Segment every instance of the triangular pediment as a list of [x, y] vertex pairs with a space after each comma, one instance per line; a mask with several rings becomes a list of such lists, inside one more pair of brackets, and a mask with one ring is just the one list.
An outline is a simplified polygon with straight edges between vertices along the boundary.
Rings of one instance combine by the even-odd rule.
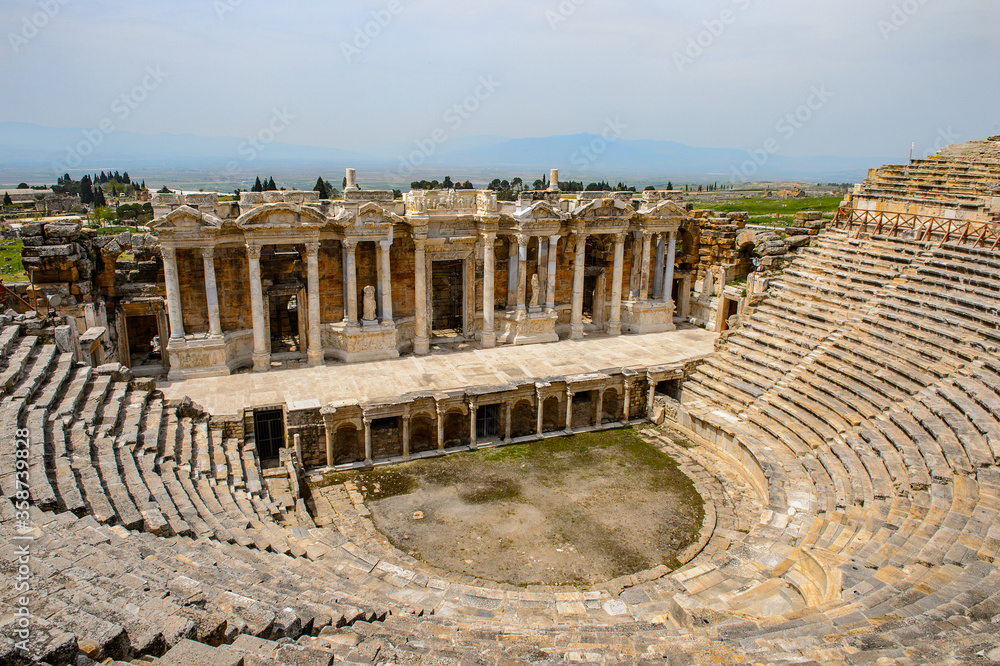
[[376, 203], [372, 202], [368, 202], [360, 207], [355, 215], [355, 226], [363, 226], [367, 227], [392, 225], [403, 220], [401, 217], [385, 209]]
[[537, 222], [554, 221], [564, 221], [569, 217], [558, 205], [551, 202], [542, 200], [535, 202], [530, 206], [520, 211], [515, 213], [513, 217], [520, 222], [533, 221]]

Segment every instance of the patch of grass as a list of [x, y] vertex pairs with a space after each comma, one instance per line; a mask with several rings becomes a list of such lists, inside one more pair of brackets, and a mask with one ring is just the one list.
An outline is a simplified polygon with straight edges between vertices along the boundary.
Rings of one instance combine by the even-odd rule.
[[319, 488], [342, 484], [348, 481], [354, 481], [366, 502], [379, 500], [387, 498], [411, 493], [419, 487], [419, 483], [416, 478], [395, 468], [379, 468], [371, 470], [344, 472], [327, 474], [321, 480], [310, 483], [311, 488]]
[[21, 257], [21, 252], [23, 247], [23, 243], [20, 239], [0, 242], [0, 278], [9, 283], [29, 281], [29, 277], [24, 269]]
[[697, 205], [695, 209], [705, 209], [720, 212], [747, 212], [751, 215], [778, 214], [785, 216], [804, 211], [835, 212], [844, 198], [840, 196], [832, 196], [830, 197], [810, 197], [794, 199], [748, 198], [733, 203]]
[[494, 502], [510, 501], [518, 499], [521, 494], [520, 484], [510, 479], [495, 479], [491, 478], [477, 483], [475, 487], [459, 494], [460, 499], [469, 504], [486, 504]]

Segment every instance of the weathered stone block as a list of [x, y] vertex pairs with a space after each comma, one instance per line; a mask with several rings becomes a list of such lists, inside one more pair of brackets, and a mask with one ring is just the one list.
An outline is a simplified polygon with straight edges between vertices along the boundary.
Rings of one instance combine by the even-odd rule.
[[21, 225], [20, 234], [22, 238], [31, 237], [43, 236], [44, 232], [44, 223], [25, 223]]
[[78, 222], [52, 222], [44, 225], [44, 234], [49, 239], [64, 239], [64, 242], [72, 241], [79, 238], [82, 225]]
[[34, 235], [32, 236], [26, 236], [22, 237], [22, 242], [25, 247], [34, 247], [41, 246], [45, 244], [45, 240], [44, 236], [38, 235]]

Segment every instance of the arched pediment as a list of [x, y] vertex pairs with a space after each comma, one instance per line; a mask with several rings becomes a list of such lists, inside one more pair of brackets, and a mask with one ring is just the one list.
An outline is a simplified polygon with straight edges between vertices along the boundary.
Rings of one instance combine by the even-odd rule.
[[327, 221], [323, 214], [308, 206], [286, 203], [275, 203], [257, 207], [240, 216], [236, 221], [236, 227], [246, 230], [275, 229], [314, 228], [323, 226]]
[[548, 201], [543, 200], [535, 202], [530, 206], [514, 214], [513, 218], [519, 222], [536, 221], [540, 222], [549, 221], [557, 221], [561, 222], [570, 218], [567, 214], [563, 212], [559, 206]]
[[173, 210], [166, 215], [152, 222], [149, 227], [158, 234], [183, 233], [198, 233], [204, 231], [216, 231], [222, 228], [222, 220], [214, 215], [200, 211], [187, 205], [183, 205]]
[[583, 219], [606, 219], [610, 218], [629, 219], [635, 215], [635, 210], [631, 205], [613, 198], [605, 198], [591, 200], [577, 211], [577, 217]]
[[402, 217], [392, 212], [387, 210], [375, 202], [368, 202], [358, 208], [357, 212], [354, 215], [354, 227], [374, 227], [391, 225], [405, 221]]

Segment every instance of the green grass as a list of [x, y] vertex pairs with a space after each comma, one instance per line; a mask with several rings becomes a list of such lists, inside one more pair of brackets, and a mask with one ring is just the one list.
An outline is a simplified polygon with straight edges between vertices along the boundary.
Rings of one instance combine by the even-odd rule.
[[93, 228], [97, 235], [117, 235], [126, 231], [134, 233], [136, 231], [134, 227], [126, 226], [110, 226], [106, 227]]
[[793, 216], [796, 212], [808, 211], [835, 212], [844, 197], [836, 196], [829, 197], [810, 197], [798, 199], [791, 199], [749, 198], [732, 203], [703, 205], [696, 205], [696, 209], [705, 209], [720, 212], [747, 212], [751, 215], [772, 215]]
[[11, 283], [28, 281], [29, 277], [24, 269], [21, 257], [21, 252], [23, 245], [22, 240], [0, 241], [0, 278], [6, 282]]

